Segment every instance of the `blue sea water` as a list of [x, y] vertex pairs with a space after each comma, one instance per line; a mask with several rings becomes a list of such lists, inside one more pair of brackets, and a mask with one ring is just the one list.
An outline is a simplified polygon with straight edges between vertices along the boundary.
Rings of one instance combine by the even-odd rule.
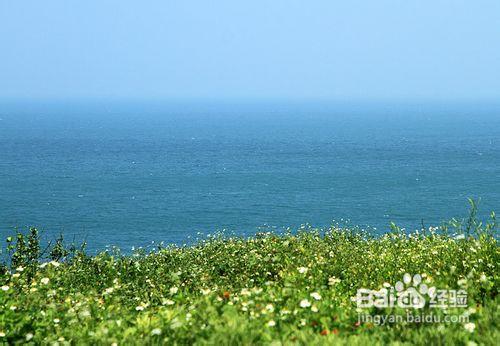
[[493, 210], [500, 211], [500, 108], [495, 106], [467, 105], [315, 104], [190, 103], [162, 104], [121, 104], [68, 102], [60, 104], [4, 104], [0, 114], [0, 236], [7, 236], [16, 228], [23, 229], [32, 225], [42, 229], [46, 238], [53, 238], [63, 231], [68, 240], [87, 241], [91, 250], [104, 249], [106, 245], [117, 245], [123, 248], [146, 246], [153, 241], [181, 244], [197, 237], [198, 231], [205, 234], [224, 229], [237, 234], [250, 235], [262, 229], [295, 228], [305, 223], [321, 227], [343, 219], [377, 233], [388, 231], [390, 220], [407, 229], [418, 229], [421, 224], [434, 225], [453, 217], [464, 217], [467, 213], [467, 197], [481, 198], [479, 216], [484, 218]]

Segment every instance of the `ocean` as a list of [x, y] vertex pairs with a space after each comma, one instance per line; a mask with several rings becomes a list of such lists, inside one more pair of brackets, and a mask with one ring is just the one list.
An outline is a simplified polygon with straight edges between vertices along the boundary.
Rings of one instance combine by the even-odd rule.
[[91, 104], [76, 102], [4, 103], [0, 111], [0, 234], [3, 239], [17, 230], [36, 225], [47, 239], [52, 239], [63, 233], [68, 241], [88, 241], [88, 250], [95, 251], [114, 245], [127, 249], [161, 242], [183, 244], [224, 229], [227, 234], [250, 236], [260, 231], [294, 229], [306, 224], [316, 227], [326, 227], [334, 223], [355, 225], [377, 234], [387, 232], [391, 221], [408, 230], [438, 224], [453, 217], [467, 217], [468, 197], [481, 198], [479, 217], [486, 218], [492, 210], [500, 211], [500, 107], [492, 105], [392, 104], [273, 103], [161, 102], [154, 103], [128, 102], [95, 102]]

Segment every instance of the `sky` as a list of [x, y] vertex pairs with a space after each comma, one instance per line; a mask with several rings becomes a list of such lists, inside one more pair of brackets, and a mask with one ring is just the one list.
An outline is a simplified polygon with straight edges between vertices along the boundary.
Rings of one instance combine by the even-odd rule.
[[117, 0], [26, 0], [22, 1], [0, 0], [0, 99], [84, 99], [88, 98], [163, 99], [276, 99], [386, 100], [390, 99], [473, 100], [500, 100], [500, 1], [496, 0], [413, 0], [342, 1], [328, 0], [305, 1], [285, 0], [219, 1], [199, 0], [147, 0], [143, 1]]

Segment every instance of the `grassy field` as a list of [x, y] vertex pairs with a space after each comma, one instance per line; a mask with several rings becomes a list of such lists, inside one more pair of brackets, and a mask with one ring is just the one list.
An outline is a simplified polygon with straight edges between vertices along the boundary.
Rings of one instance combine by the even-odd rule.
[[[499, 339], [498, 278], [499, 249], [495, 236], [497, 226], [493, 216], [492, 221], [480, 225], [473, 217], [416, 233], [407, 234], [393, 226], [393, 231], [385, 236], [374, 238], [355, 230], [332, 227], [327, 230], [302, 229], [288, 234], [259, 234], [250, 239], [223, 237], [212, 237], [189, 247], [169, 247], [150, 252], [141, 251], [125, 256], [116, 251], [103, 252], [94, 256], [85, 255], [85, 251], [65, 246], [61, 238], [45, 251], [41, 250], [37, 230], [9, 238], [5, 264], [0, 275], [0, 343], [97, 344], [247, 344], [387, 344], [497, 344]], [[402, 280], [405, 273], [418, 274], [422, 284], [439, 289], [461, 289], [467, 292], [467, 307], [432, 308], [429, 302], [421, 309], [401, 308], [359, 308], [353, 299], [359, 288], [378, 289], [391, 286]], [[380, 324], [360, 321], [359, 314], [405, 316], [410, 312], [431, 313], [440, 318], [459, 316], [460, 322], [423, 323], [403, 322]]]

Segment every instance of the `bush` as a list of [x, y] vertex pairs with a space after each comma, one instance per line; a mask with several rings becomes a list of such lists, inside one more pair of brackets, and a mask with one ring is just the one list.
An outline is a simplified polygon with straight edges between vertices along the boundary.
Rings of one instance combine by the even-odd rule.
[[[499, 251], [496, 239], [497, 224], [493, 213], [492, 220], [485, 224], [466, 219], [459, 223], [455, 221], [408, 235], [395, 227], [392, 232], [378, 237], [334, 226], [326, 230], [304, 229], [280, 235], [267, 233], [251, 238], [225, 237], [220, 235], [203, 240], [191, 247], [171, 246], [147, 253], [142, 250], [126, 256], [117, 251], [107, 251], [89, 257], [83, 247], [65, 246], [62, 237], [42, 252], [39, 237], [35, 228], [8, 241], [9, 257], [0, 276], [0, 334], [0, 340], [10, 343], [23, 342], [45, 343], [154, 344], [164, 343], [191, 344], [254, 344], [307, 343], [384, 344], [388, 343], [445, 344], [496, 344], [499, 338], [498, 325], [498, 275]], [[468, 322], [452, 323], [398, 323], [381, 325], [359, 321], [359, 313], [404, 315], [405, 309], [359, 309], [353, 300], [359, 288], [377, 289], [401, 280], [405, 273], [419, 274], [426, 285], [441, 288], [467, 290], [467, 308], [433, 309], [426, 305], [422, 311], [433, 312], [439, 316], [456, 315], [467, 317]]]

